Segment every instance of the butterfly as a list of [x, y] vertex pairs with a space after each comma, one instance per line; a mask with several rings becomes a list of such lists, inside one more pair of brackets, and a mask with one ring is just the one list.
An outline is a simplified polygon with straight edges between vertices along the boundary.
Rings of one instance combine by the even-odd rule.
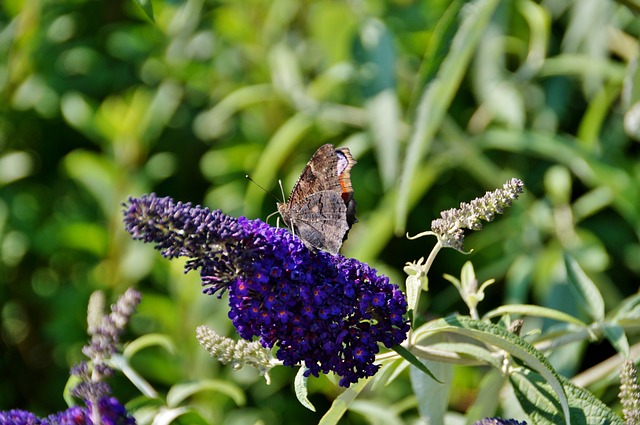
[[294, 186], [290, 194], [289, 201], [277, 204], [278, 211], [287, 227], [304, 242], [307, 247], [314, 251], [320, 249], [324, 250], [334, 255], [337, 254], [351, 227], [357, 220], [355, 216], [356, 202], [353, 196], [353, 190], [350, 178], [350, 171], [355, 162], [348, 148], [335, 148], [330, 144], [325, 144], [318, 149], [307, 164]]

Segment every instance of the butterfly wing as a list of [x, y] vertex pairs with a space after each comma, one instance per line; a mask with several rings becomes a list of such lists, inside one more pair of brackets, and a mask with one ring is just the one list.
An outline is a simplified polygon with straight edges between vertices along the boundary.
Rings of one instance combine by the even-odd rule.
[[352, 224], [356, 222], [355, 213], [356, 202], [353, 198], [353, 190], [350, 179], [350, 170], [356, 162], [351, 155], [348, 148], [335, 149], [331, 144], [325, 144], [318, 149], [307, 164], [293, 188], [288, 203], [278, 203], [278, 209], [286, 225], [312, 249], [322, 249], [336, 255]]
[[301, 202], [309, 195], [321, 191], [333, 191], [341, 194], [341, 187], [340, 180], [333, 176], [338, 176], [338, 157], [334, 148], [331, 144], [325, 144], [318, 149], [309, 161], [292, 189], [288, 203], [292, 206]]
[[290, 207], [287, 212], [290, 226], [311, 250], [323, 249], [334, 255], [337, 254], [342, 244], [343, 238], [349, 227], [345, 218], [347, 209], [342, 198], [337, 192], [327, 191], [321, 191], [308, 196], [301, 202]]
[[[336, 149], [337, 161], [337, 168], [341, 190], [341, 195], [347, 208], [346, 213], [346, 217], [349, 229], [350, 229], [353, 224], [357, 222], [357, 218], [355, 217], [356, 209], [356, 202], [353, 196], [354, 191], [350, 179], [350, 170], [356, 162], [353, 158], [348, 148], [343, 147]], [[344, 236], [344, 240], [347, 238], [348, 230]]]

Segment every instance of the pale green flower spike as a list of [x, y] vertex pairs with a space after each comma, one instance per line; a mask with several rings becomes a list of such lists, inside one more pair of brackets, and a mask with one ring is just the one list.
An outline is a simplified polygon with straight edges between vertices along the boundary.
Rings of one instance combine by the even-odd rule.
[[[517, 199], [524, 189], [524, 183], [515, 177], [504, 183], [502, 188], [491, 192], [487, 192], [483, 197], [475, 199], [468, 203], [461, 203], [459, 209], [452, 209], [441, 212], [441, 218], [432, 221], [431, 231], [426, 231], [412, 237], [407, 234], [408, 239], [415, 239], [423, 236], [432, 235], [436, 236], [438, 241], [427, 258], [421, 258], [416, 262], [408, 262], [404, 268], [405, 273], [409, 276], [406, 280], [406, 291], [409, 310], [416, 310], [421, 292], [428, 290], [428, 272], [437, 254], [442, 248], [449, 247], [463, 252], [464, 234], [463, 229], [480, 230], [482, 226], [481, 220], [492, 221], [496, 214], [502, 214], [505, 208], [511, 206], [513, 200]], [[472, 265], [468, 262], [462, 270], [461, 281], [449, 276], [444, 276], [455, 285], [470, 310], [472, 317], [477, 318], [477, 305], [484, 297], [484, 289], [494, 281], [492, 280], [484, 282], [478, 289]]]
[[640, 386], [638, 383], [638, 372], [632, 360], [627, 359], [623, 365], [620, 376], [621, 381], [619, 397], [622, 405], [622, 411], [625, 422], [625, 425], [640, 425]]
[[223, 364], [231, 364], [235, 370], [239, 370], [245, 365], [249, 365], [258, 369], [260, 375], [264, 376], [267, 384], [270, 384], [269, 370], [274, 366], [270, 352], [266, 349], [257, 341], [250, 342], [242, 339], [237, 341], [230, 338], [221, 336], [211, 329], [203, 325], [197, 328], [196, 335], [199, 342], [210, 354]]
[[441, 212], [441, 218], [433, 220], [431, 226], [431, 231], [437, 236], [439, 241], [443, 247], [450, 247], [463, 252], [464, 233], [463, 229], [478, 230], [482, 228], [481, 220], [491, 221], [496, 217], [494, 215], [503, 213], [505, 208], [511, 206], [513, 200], [517, 199], [519, 194], [523, 192], [524, 183], [517, 178], [513, 178], [504, 184], [502, 189], [498, 189], [494, 191], [486, 193], [483, 197], [475, 199], [468, 203], [461, 203], [458, 209], [451, 209]]

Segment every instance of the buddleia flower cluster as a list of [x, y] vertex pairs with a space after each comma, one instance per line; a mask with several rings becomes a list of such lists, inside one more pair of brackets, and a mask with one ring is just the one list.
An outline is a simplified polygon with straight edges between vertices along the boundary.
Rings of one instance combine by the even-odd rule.
[[83, 352], [91, 361], [91, 367], [85, 361], [71, 368], [71, 374], [78, 378], [79, 382], [71, 391], [73, 396], [84, 401], [85, 407], [73, 406], [66, 410], [41, 418], [30, 412], [16, 409], [8, 411], [0, 412], [0, 425], [135, 425], [136, 421], [116, 398], [111, 396], [111, 388], [103, 379], [111, 375], [113, 371], [108, 365], [108, 360], [116, 351], [119, 338], [140, 300], [140, 294], [132, 289], [128, 289], [111, 308], [111, 314], [105, 315], [101, 312], [104, 302], [103, 295], [99, 292], [93, 293], [89, 305], [88, 320], [89, 324], [88, 328], [91, 339], [90, 343], [83, 348]]
[[255, 338], [266, 348], [277, 347], [275, 355], [285, 366], [305, 365], [305, 376], [333, 372], [341, 377], [340, 385], [346, 387], [362, 378], [374, 375], [380, 366], [373, 364], [380, 345], [391, 347], [403, 341], [409, 328], [406, 318], [407, 303], [399, 288], [366, 264], [322, 251], [312, 252], [299, 239], [283, 228], [275, 228], [259, 220], [231, 217], [217, 210], [174, 201], [169, 197], [160, 198], [152, 194], [130, 199], [125, 205], [124, 220], [126, 230], [136, 239], [153, 244], [167, 258], [188, 257], [184, 271], [199, 270], [205, 294], [221, 296], [226, 291], [229, 295], [229, 317], [241, 337], [249, 341]]
[[445, 247], [450, 247], [463, 252], [464, 234], [464, 229], [479, 230], [482, 228], [482, 220], [491, 222], [494, 219], [496, 214], [502, 214], [507, 207], [511, 206], [512, 202], [518, 198], [519, 194], [523, 192], [524, 188], [524, 183], [520, 180], [516, 178], [512, 178], [503, 185], [502, 189], [498, 189], [494, 191], [488, 192], [481, 198], [477, 198], [468, 203], [461, 203], [459, 208], [451, 209], [441, 212], [441, 218], [433, 220], [431, 226], [431, 231], [438, 236], [441, 244]]

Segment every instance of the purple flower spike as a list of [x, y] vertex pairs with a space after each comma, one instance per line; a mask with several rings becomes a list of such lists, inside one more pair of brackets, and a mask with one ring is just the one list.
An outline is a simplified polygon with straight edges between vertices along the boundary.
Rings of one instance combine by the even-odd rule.
[[526, 422], [520, 422], [516, 420], [512, 419], [489, 418], [485, 418], [478, 421], [473, 423], [475, 424], [472, 425], [526, 425]]
[[391, 284], [386, 276], [377, 274], [376, 270], [358, 261], [322, 251], [310, 252], [301, 241], [284, 228], [274, 228], [259, 220], [237, 219], [216, 211], [186, 203], [175, 202], [170, 198], [159, 198], [152, 194], [130, 199], [125, 205], [124, 218], [126, 230], [136, 239], [153, 244], [166, 258], [189, 257], [185, 271], [199, 269], [205, 294], [229, 292], [230, 317], [239, 335], [248, 340], [257, 337], [265, 348], [278, 347], [276, 357], [289, 367], [305, 363], [307, 376], [333, 372], [341, 376], [340, 385], [346, 387], [362, 378], [374, 375], [379, 366], [373, 364], [380, 342], [389, 348], [403, 341], [409, 328], [405, 315], [407, 307], [405, 298], [396, 285]]
[[0, 412], [0, 425], [39, 425], [43, 422], [37, 416], [30, 412], [23, 410], [13, 409], [15, 410], [3, 411]]
[[[74, 406], [58, 413], [52, 414], [45, 418], [40, 418], [30, 412], [22, 410], [13, 410], [0, 412], [0, 425], [92, 425], [92, 406], [87, 407]], [[98, 404], [99, 417], [101, 425], [135, 425], [136, 421], [116, 399], [112, 397], [103, 397]]]

